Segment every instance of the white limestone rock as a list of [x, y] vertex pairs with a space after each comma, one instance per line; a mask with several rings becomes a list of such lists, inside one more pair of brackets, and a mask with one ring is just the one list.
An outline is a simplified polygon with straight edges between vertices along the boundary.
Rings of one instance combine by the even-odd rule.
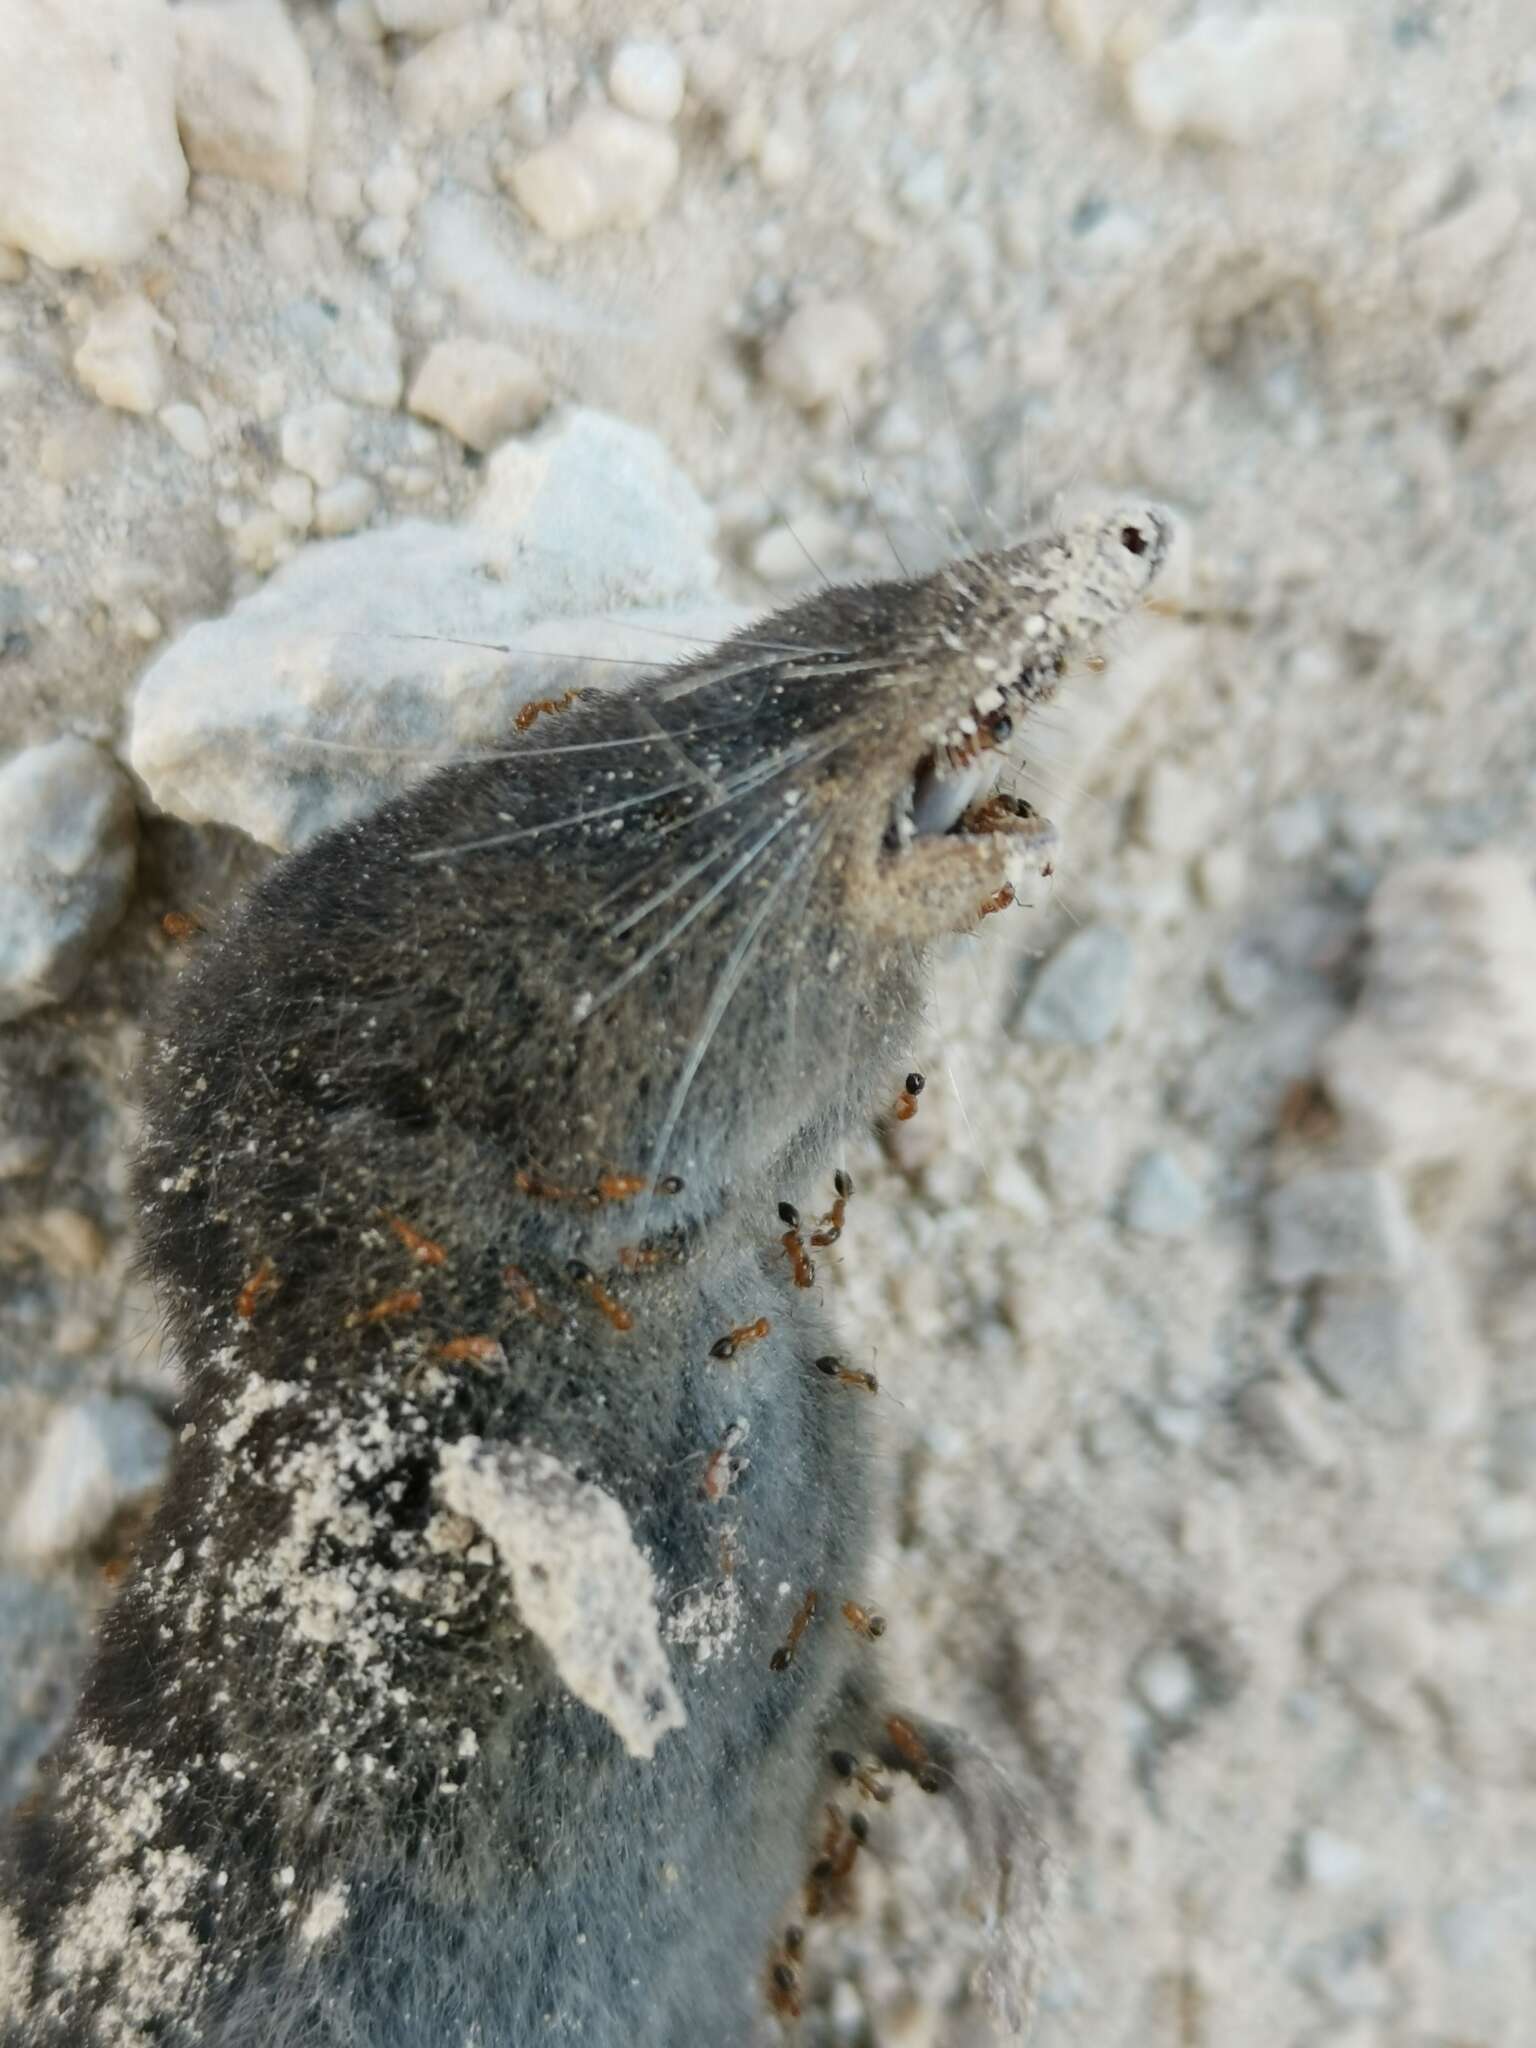
[[1248, 18], [1216, 16], [1204, 19], [1138, 57], [1126, 74], [1127, 101], [1136, 124], [1156, 139], [1186, 138], [1238, 147], [1257, 144], [1295, 120], [1335, 102], [1346, 83], [1349, 43], [1343, 23], [1327, 13], [1269, 9]]
[[458, 336], [433, 345], [411, 385], [407, 401], [410, 412], [444, 426], [464, 445], [486, 453], [509, 434], [531, 427], [548, 407], [550, 398], [547, 382], [538, 367], [520, 351], [500, 343]]
[[258, 183], [289, 194], [303, 194], [307, 183], [314, 97], [309, 61], [282, 0], [183, 0], [175, 12], [177, 59], [176, 108], [187, 157], [195, 169]]
[[43, 1558], [83, 1549], [104, 1534], [116, 1513], [159, 1485], [168, 1467], [172, 1438], [167, 1426], [138, 1398], [92, 1394], [59, 1410], [42, 1438], [28, 1480], [8, 1519], [5, 1549], [15, 1559]]
[[174, 330], [143, 295], [132, 292], [112, 301], [92, 317], [81, 345], [74, 354], [73, 365], [79, 379], [102, 403], [141, 415], [154, 412], [162, 401], [165, 385], [164, 347], [174, 340]]
[[414, 129], [444, 133], [460, 133], [482, 120], [526, 78], [527, 68], [521, 38], [510, 20], [470, 20], [435, 37], [399, 67], [395, 81], [395, 101], [405, 122]]
[[[416, 521], [305, 548], [224, 618], [191, 628], [142, 677], [133, 706], [129, 758], [158, 806], [192, 822], [230, 822], [268, 845], [288, 850], [409, 785], [442, 760], [497, 742], [522, 704], [576, 687], [618, 688], [628, 675], [687, 654], [689, 630], [720, 638], [747, 615], [718, 604], [711, 514], [653, 436], [606, 415], [575, 410], [493, 455], [474, 514], [457, 527]], [[317, 523], [325, 520], [324, 492], [314, 502]]]
[[7, 0], [0, 8], [0, 242], [25, 250], [56, 269], [112, 267], [134, 261], [184, 211], [188, 170], [177, 135], [175, 109], [175, 42], [171, 11], [162, 0]]
[[131, 785], [108, 755], [83, 739], [67, 736], [24, 750], [0, 766], [0, 1024], [70, 994], [101, 942], [119, 921], [127, 904], [135, 872], [137, 824]]
[[513, 164], [507, 178], [513, 196], [539, 229], [556, 242], [573, 240], [607, 228], [639, 229], [659, 213], [676, 179], [680, 161], [678, 144], [669, 132], [615, 109], [593, 108], [579, 116], [567, 134]]

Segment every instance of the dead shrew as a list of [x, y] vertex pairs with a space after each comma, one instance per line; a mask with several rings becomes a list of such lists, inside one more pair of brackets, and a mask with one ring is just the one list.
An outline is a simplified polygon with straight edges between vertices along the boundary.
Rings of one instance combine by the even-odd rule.
[[493, 757], [460, 764], [278, 866], [190, 967], [151, 1065], [138, 1187], [145, 1250], [186, 1376], [180, 1442], [164, 1503], [102, 1632], [77, 1718], [0, 1847], [0, 2039], [7, 2048], [466, 2048], [572, 2041], [600, 2048], [712, 2048], [746, 2042], [762, 2008], [797, 2010], [798, 1943], [781, 1930], [811, 1868], [830, 1899], [869, 1831], [858, 1813], [818, 1855], [834, 1793], [903, 1771], [953, 1803], [976, 1848], [1017, 1897], [1028, 1823], [979, 1751], [884, 1698], [875, 1634], [843, 1623], [867, 1581], [870, 1374], [837, 1371], [835, 1335], [782, 1243], [781, 1203], [814, 1234], [849, 1137], [885, 1112], [908, 1066], [931, 954], [1049, 856], [1050, 828], [992, 785], [1007, 750], [1028, 750], [1032, 715], [1148, 594], [1171, 541], [1165, 516], [1141, 506], [911, 581], [824, 591], [632, 690], [555, 708]]

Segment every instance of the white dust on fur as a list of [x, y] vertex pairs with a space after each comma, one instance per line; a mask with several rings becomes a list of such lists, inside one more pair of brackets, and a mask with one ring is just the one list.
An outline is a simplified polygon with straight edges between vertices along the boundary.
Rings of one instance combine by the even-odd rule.
[[662, 1735], [687, 1724], [685, 1711], [673, 1685], [659, 1629], [654, 1576], [617, 1501], [596, 1484], [578, 1478], [548, 1453], [510, 1445], [490, 1445], [471, 1435], [441, 1450], [438, 1489], [445, 1506], [473, 1521], [491, 1541], [512, 1579], [521, 1619], [545, 1647], [568, 1690], [611, 1724], [632, 1756], [649, 1759]]

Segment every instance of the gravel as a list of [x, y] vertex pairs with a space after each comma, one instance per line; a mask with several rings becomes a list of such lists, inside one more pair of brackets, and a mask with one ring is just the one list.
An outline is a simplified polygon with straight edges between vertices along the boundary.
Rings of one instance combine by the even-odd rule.
[[1089, 926], [1068, 938], [1040, 969], [1029, 988], [1022, 1011], [1023, 1029], [1034, 1039], [1083, 1047], [1100, 1046], [1112, 1035], [1120, 1020], [1130, 987], [1134, 961], [1132, 940], [1116, 926]]

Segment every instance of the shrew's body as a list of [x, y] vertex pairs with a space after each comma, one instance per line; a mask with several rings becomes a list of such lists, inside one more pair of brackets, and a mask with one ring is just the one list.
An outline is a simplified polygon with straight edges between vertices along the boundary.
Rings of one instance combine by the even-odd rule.
[[[1041, 828], [1024, 807], [986, 798], [987, 738], [1004, 738], [1145, 592], [1167, 548], [1163, 520], [1141, 509], [908, 584], [824, 595], [755, 628], [704, 661], [543, 722], [503, 755], [459, 766], [279, 866], [188, 976], [151, 1071], [140, 1180], [145, 1247], [186, 1377], [182, 1436], [164, 1504], [103, 1634], [75, 1725], [0, 1845], [0, 2042], [7, 2048], [518, 2048], [567, 2039], [600, 2048], [714, 2048], [749, 2038], [773, 1939], [805, 1874], [835, 1749], [949, 1774], [968, 1815], [963, 1748], [902, 1719], [894, 1742], [875, 1651], [835, 1616], [864, 1591], [868, 1390], [820, 1366], [837, 1342], [782, 1244], [781, 1201], [826, 1209], [843, 1142], [901, 1086], [931, 943], [974, 919]], [[629, 1566], [652, 1582], [619, 1618], [612, 1659], [599, 1648]]]

